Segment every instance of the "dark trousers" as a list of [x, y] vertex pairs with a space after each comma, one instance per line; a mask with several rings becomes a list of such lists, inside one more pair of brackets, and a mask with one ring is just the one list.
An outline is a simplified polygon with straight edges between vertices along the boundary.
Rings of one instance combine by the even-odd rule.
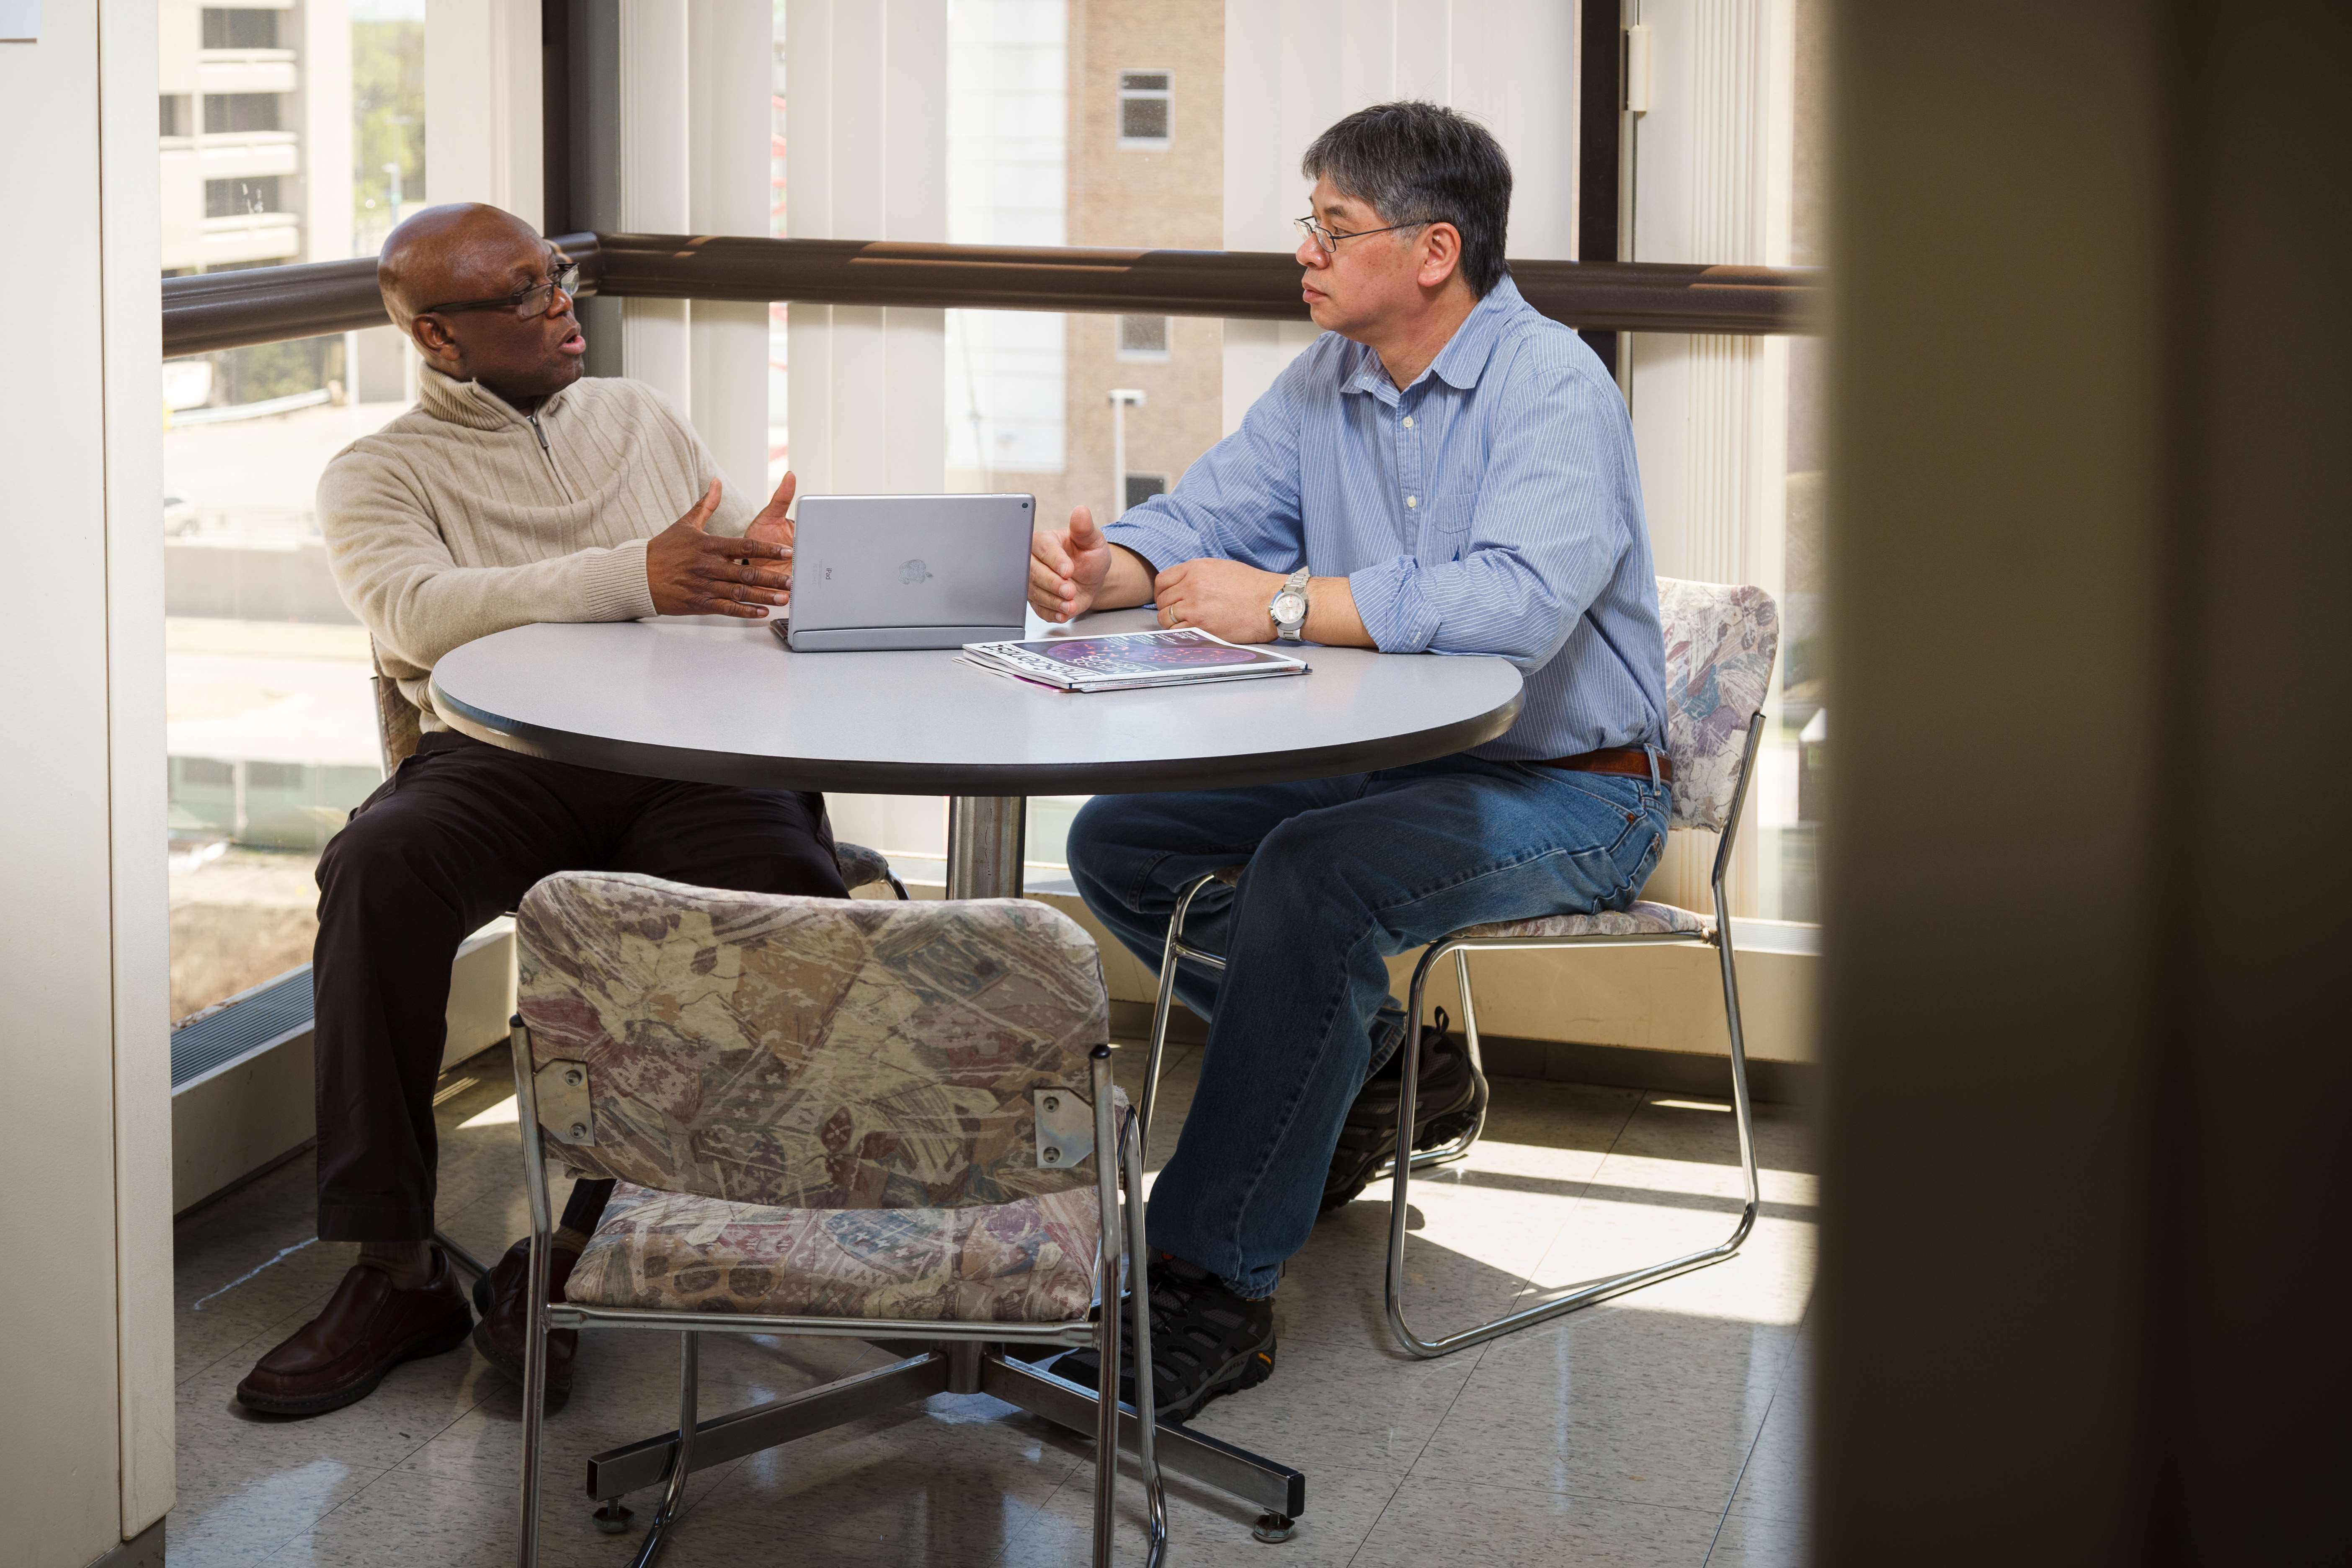
[[432, 1101], [444, 1048], [451, 963], [465, 937], [515, 905], [536, 881], [561, 869], [635, 871], [696, 885], [762, 892], [846, 897], [821, 794], [725, 787], [639, 777], [531, 758], [447, 731], [435, 731], [354, 814], [320, 857], [319, 930], [313, 958], [320, 1238], [350, 1241], [422, 1240], [433, 1232], [437, 1141]]

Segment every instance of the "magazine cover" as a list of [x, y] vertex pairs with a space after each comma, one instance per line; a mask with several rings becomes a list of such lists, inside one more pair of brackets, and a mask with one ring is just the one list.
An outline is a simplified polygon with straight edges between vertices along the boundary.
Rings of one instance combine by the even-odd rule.
[[1112, 684], [1161, 685], [1307, 673], [1307, 667], [1302, 660], [1264, 649], [1231, 644], [1196, 627], [965, 646], [965, 653], [1001, 669], [1074, 690]]

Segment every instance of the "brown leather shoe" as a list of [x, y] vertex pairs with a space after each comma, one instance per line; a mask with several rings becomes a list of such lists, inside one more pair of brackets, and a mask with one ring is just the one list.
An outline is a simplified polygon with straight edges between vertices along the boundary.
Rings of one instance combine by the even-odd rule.
[[[487, 1295], [488, 1303], [472, 1334], [472, 1343], [484, 1360], [520, 1386], [524, 1381], [528, 1321], [526, 1301], [530, 1266], [529, 1237], [516, 1241], [475, 1289], [478, 1306]], [[549, 1331], [546, 1364], [546, 1399], [549, 1409], [559, 1408], [570, 1394], [579, 1342], [578, 1330], [557, 1329]], [[563, 1301], [566, 1280], [579, 1255], [560, 1247], [551, 1248], [549, 1301]]]
[[322, 1312], [262, 1357], [236, 1390], [236, 1398], [249, 1409], [276, 1415], [310, 1415], [334, 1410], [367, 1396], [394, 1367], [408, 1360], [445, 1353], [465, 1343], [472, 1315], [447, 1259], [435, 1249], [436, 1273], [424, 1288], [400, 1290], [382, 1269], [367, 1264], [351, 1268]]

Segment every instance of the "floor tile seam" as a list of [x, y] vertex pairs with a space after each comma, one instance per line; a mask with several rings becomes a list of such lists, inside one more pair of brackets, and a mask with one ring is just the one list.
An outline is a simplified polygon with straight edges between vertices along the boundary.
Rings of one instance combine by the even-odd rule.
[[295, 1531], [255, 1561], [257, 1565], [265, 1564], [280, 1557], [295, 1544], [306, 1537], [316, 1533], [327, 1521], [371, 1491], [396, 1470], [396, 1466], [379, 1472], [362, 1486], [313, 1520], [306, 1526]]
[[1421, 1445], [1401, 1472], [1391, 1496], [1413, 1477], [1447, 1421], [1466, 1394], [1481, 1364], [1498, 1340], [1490, 1340], [1476, 1347], [1475, 1358], [1471, 1362], [1468, 1372], [1457, 1384], [1453, 1396], [1430, 1427]]
[[1779, 1378], [1782, 1373], [1776, 1372], [1774, 1389], [1758, 1423], [1755, 1436], [1750, 1440], [1717, 1523], [1716, 1531], [1710, 1540], [1707, 1555], [1702, 1565], [1711, 1562], [1715, 1550], [1738, 1499], [1740, 1488], [1753, 1462], [1755, 1453], [1780, 1398]]
[[284, 1550], [294, 1542], [315, 1530], [321, 1521], [341, 1506], [391, 1472], [391, 1467], [378, 1470], [348, 1496], [283, 1535], [276, 1537], [259, 1547], [247, 1561], [250, 1564], [257, 1565], [266, 1563]]

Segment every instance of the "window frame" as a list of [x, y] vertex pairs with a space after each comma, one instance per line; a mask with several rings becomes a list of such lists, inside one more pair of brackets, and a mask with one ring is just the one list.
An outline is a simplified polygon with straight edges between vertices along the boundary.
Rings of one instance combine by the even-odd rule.
[[[1167, 151], [1173, 148], [1173, 69], [1163, 68], [1119, 68], [1116, 72], [1115, 105], [1118, 150], [1126, 151]], [[1131, 101], [1159, 101], [1166, 106], [1166, 133], [1156, 137], [1134, 137], [1126, 132], [1126, 107]], [[1160, 77], [1167, 85], [1159, 89], [1133, 88], [1129, 85], [1129, 77]]]
[[[1115, 317], [1115, 359], [1121, 363], [1162, 364], [1171, 362], [1175, 331], [1173, 316], [1122, 313]], [[1162, 323], [1162, 346], [1156, 349], [1130, 348], [1127, 345], [1125, 323], [1131, 320], [1143, 321], [1157, 320]]]

